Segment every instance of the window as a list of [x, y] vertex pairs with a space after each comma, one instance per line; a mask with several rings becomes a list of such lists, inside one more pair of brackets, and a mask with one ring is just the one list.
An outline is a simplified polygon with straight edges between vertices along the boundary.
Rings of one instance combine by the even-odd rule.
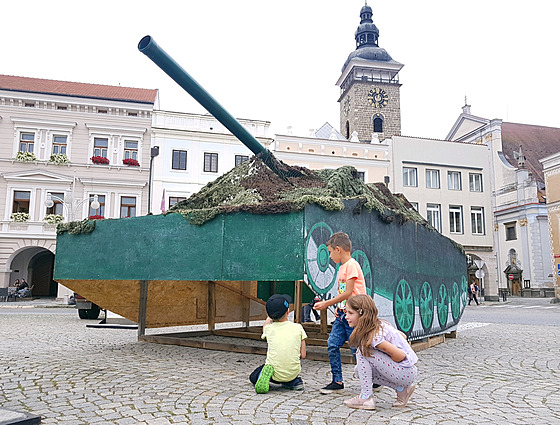
[[138, 141], [125, 140], [124, 145], [124, 159], [131, 159], [138, 160]]
[[99, 216], [105, 217], [105, 195], [97, 195], [97, 201], [98, 201], [100, 205], [98, 209], [93, 209], [91, 205], [93, 201], [93, 196], [94, 198], [95, 194], [89, 194], [89, 211], [88, 215], [89, 217], [98, 215]]
[[516, 232], [516, 226], [515, 222], [511, 222], [513, 223], [505, 223], [506, 236], [506, 240], [515, 240], [517, 239]]
[[383, 119], [380, 117], [375, 117], [373, 120], [374, 133], [382, 133], [383, 131]]
[[469, 173], [469, 183], [470, 191], [473, 192], [481, 192], [483, 191], [482, 178], [482, 174], [478, 173]]
[[483, 211], [483, 207], [471, 207], [471, 217], [472, 231], [473, 235], [484, 235], [484, 225], [483, 220], [484, 216]]
[[29, 208], [31, 191], [14, 191], [13, 205], [12, 210], [13, 213], [23, 212], [24, 213], [29, 213]]
[[122, 197], [121, 200], [121, 218], [134, 217], [136, 216], [136, 198], [134, 197]]
[[48, 193], [48, 198], [50, 194], [50, 198], [53, 202], [53, 206], [49, 208], [46, 209], [46, 214], [56, 214], [63, 215], [63, 211], [64, 193], [56, 193], [52, 192], [54, 193]]
[[213, 172], [217, 173], [218, 171], [218, 154], [216, 153], [204, 153], [204, 166], [203, 171], [206, 172]]
[[417, 168], [403, 167], [403, 186], [410, 186], [417, 187]]
[[249, 157], [244, 155], [235, 155], [235, 166], [237, 166], [241, 165], [241, 164], [249, 159]]
[[414, 209], [414, 210], [418, 212], [418, 207], [419, 207], [417, 202], [410, 202], [410, 203]]
[[172, 150], [172, 169], [181, 170], [186, 170], [187, 158], [187, 151], [176, 150]]
[[450, 229], [450, 233], [461, 234], [463, 233], [462, 208], [461, 206], [450, 206], [449, 209]]
[[365, 182], [365, 172], [361, 171], [357, 171], [357, 176], [360, 181]]
[[427, 169], [426, 172], [426, 188], [432, 188], [439, 189], [440, 187], [440, 183], [439, 170]]
[[53, 137], [53, 141], [52, 154], [66, 154], [67, 144], [67, 136], [63, 135], [54, 135]]
[[187, 199], [186, 197], [169, 197], [169, 208], [178, 203]]
[[441, 208], [439, 204], [427, 204], [427, 220], [430, 224], [433, 227], [440, 232], [441, 232]]
[[462, 190], [461, 185], [461, 172], [453, 171], [449, 171], [448, 174], [448, 189], [451, 190]]
[[99, 156], [107, 158], [108, 148], [108, 139], [106, 138], [96, 138], [98, 137], [94, 138], [94, 151], [93, 156]]
[[34, 151], [34, 140], [35, 134], [33, 133], [23, 133], [23, 131], [20, 135], [19, 151], [22, 152], [28, 152], [33, 153]]

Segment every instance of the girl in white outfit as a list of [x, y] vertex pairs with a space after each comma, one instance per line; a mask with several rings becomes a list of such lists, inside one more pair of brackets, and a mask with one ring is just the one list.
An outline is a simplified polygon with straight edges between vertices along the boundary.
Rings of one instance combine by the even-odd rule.
[[397, 399], [392, 407], [405, 407], [416, 386], [413, 382], [417, 375], [416, 363], [418, 358], [406, 340], [406, 336], [388, 323], [378, 318], [378, 310], [372, 298], [367, 295], [356, 295], [349, 298], [346, 305], [346, 317], [350, 326], [355, 327], [349, 339], [350, 345], [357, 348], [356, 358], [357, 362], [356, 371], [361, 383], [361, 394], [344, 402], [347, 407], [371, 410], [376, 409], [372, 394], [372, 384], [377, 384], [395, 389], [397, 394]]

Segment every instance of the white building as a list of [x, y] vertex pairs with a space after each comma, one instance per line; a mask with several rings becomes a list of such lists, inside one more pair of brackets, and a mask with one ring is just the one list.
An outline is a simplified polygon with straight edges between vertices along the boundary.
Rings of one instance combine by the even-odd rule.
[[[153, 172], [153, 184], [151, 210], [154, 214], [160, 213], [176, 203], [187, 198], [205, 185], [249, 158], [253, 153], [212, 116], [186, 113], [163, 111], [155, 111], [152, 126], [152, 146], [159, 146], [159, 155], [154, 157]], [[272, 141], [269, 135], [270, 122], [266, 121], [239, 119], [240, 123], [267, 149]]]
[[33, 287], [33, 295], [63, 297], [68, 291], [52, 280], [56, 247], [56, 220], [73, 221], [95, 215], [107, 218], [118, 218], [146, 214], [149, 176], [149, 159], [152, 112], [158, 103], [158, 91], [154, 90], [107, 86], [0, 75], [0, 287], [6, 287], [17, 279], [25, 278]]
[[486, 146], [429, 139], [399, 136], [394, 136], [389, 142], [390, 146], [391, 167], [389, 188], [395, 193], [403, 193], [406, 197], [434, 228], [463, 246], [469, 259], [469, 282], [478, 281], [486, 299], [497, 298], [498, 292], [496, 266], [496, 261], [493, 250], [493, 231], [489, 160]]
[[494, 243], [497, 259], [498, 287], [507, 289], [510, 294], [530, 296], [541, 293], [539, 289], [553, 286], [552, 265], [549, 259], [551, 254], [546, 205], [544, 201], [544, 176], [539, 160], [560, 150], [560, 129], [531, 125], [502, 122], [498, 119], [489, 120], [470, 114], [470, 106], [466, 105], [447, 137], [450, 140], [487, 146], [490, 170], [490, 189], [492, 196]]

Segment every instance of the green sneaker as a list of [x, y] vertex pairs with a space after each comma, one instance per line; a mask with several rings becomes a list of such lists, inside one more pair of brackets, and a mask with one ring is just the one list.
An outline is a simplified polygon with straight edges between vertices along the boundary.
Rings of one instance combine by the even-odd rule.
[[269, 383], [274, 371], [273, 367], [270, 365], [264, 365], [260, 375], [255, 385], [255, 389], [256, 393], [263, 394], [268, 393], [269, 389]]

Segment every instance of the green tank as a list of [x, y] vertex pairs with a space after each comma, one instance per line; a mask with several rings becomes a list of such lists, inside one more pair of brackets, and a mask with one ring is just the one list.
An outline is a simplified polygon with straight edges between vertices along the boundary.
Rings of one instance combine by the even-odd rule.
[[[308, 289], [302, 292], [303, 303], [310, 301], [315, 294], [324, 299], [333, 298], [337, 289], [337, 266], [330, 259], [325, 243], [335, 231], [348, 233], [353, 243], [352, 256], [360, 263], [365, 276], [367, 291], [375, 300], [382, 318], [392, 323], [414, 340], [454, 331], [467, 304], [467, 264], [463, 248], [433, 229], [402, 196], [393, 195], [382, 183], [367, 186], [357, 178], [356, 170], [351, 167], [316, 171], [286, 165], [276, 159], [152, 40], [148, 35], [140, 41], [139, 48], [198, 101], [255, 154], [253, 158], [208, 185], [163, 215], [59, 224], [54, 278], [100, 305], [133, 320], [139, 311], [137, 282], [155, 282], [148, 299], [157, 305], [148, 321], [155, 326], [203, 323], [204, 317], [199, 310], [201, 299], [181, 291], [181, 284], [199, 293], [205, 284], [217, 282], [234, 282], [240, 286], [231, 290], [241, 293], [248, 282], [255, 289], [251, 299], [262, 303], [253, 316], [263, 316], [262, 304], [273, 292], [294, 294], [294, 282], [304, 280]], [[170, 302], [183, 296], [183, 311], [192, 307], [182, 320], [160, 319], [156, 316], [169, 314]], [[274, 187], [265, 194], [263, 185], [249, 186], [262, 173], [261, 179]], [[231, 313], [223, 315], [222, 322], [238, 316]], [[113, 300], [118, 296], [128, 299], [119, 303]], [[129, 287], [130, 295], [126, 294], [122, 287]]]

